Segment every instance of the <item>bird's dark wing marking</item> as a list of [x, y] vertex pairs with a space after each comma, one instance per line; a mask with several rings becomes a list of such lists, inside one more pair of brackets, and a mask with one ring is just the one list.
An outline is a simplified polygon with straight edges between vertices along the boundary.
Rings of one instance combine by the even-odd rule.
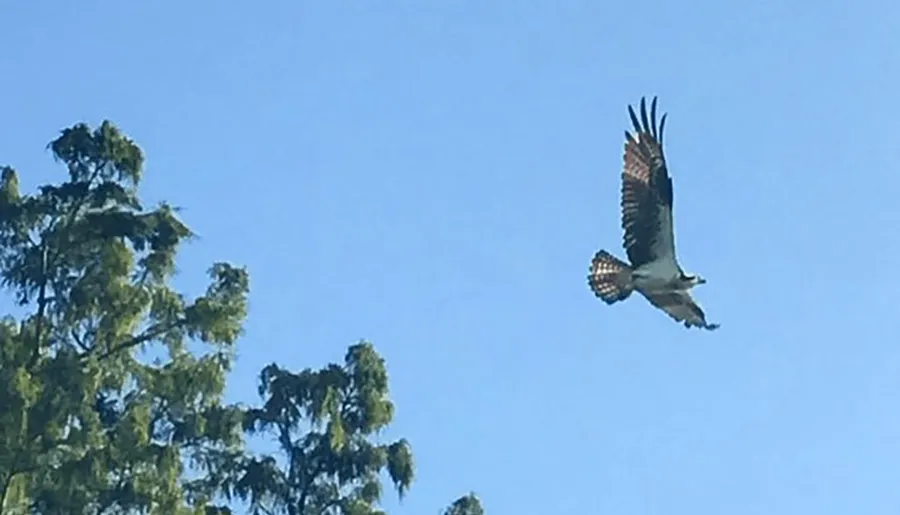
[[637, 267], [667, 255], [674, 259], [674, 241], [671, 223], [671, 207], [673, 199], [672, 183], [668, 173], [661, 143], [666, 119], [665, 113], [657, 127], [656, 120], [657, 100], [654, 96], [648, 120], [645, 98], [641, 99], [640, 120], [630, 104], [628, 110], [635, 133], [625, 132], [624, 166], [622, 174], [622, 227], [624, 231], [623, 243], [632, 266]]
[[663, 293], [645, 295], [651, 304], [663, 311], [676, 321], [682, 323], [687, 327], [698, 327], [709, 330], [714, 330], [718, 328], [720, 324], [708, 323], [702, 309], [693, 299], [689, 292], [685, 291], [674, 291]]

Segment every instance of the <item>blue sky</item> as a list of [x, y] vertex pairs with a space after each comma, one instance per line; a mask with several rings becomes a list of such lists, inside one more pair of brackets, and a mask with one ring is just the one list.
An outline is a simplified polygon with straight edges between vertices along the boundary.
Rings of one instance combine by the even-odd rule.
[[[2, 75], [0, 161], [19, 168], [26, 186], [64, 178], [44, 147], [65, 126], [110, 118], [146, 151], [145, 198], [174, 202], [201, 238], [182, 254], [178, 286], [199, 294], [210, 262], [224, 259], [248, 266], [252, 277], [251, 312], [227, 396], [233, 401], [256, 402], [256, 372], [274, 359], [291, 369], [340, 361], [348, 345], [369, 338], [387, 360], [398, 417], [386, 437], [406, 436], [414, 447], [419, 476], [402, 505], [389, 495], [385, 505], [395, 514], [433, 513], [470, 489], [480, 494], [489, 514], [895, 514], [900, 501], [900, 356], [897, 341], [896, 273], [900, 146], [897, 142], [900, 4], [883, 0], [852, 2], [589, 2], [585, 1], [267, 2], [165, 2], [4, 2], [0, 6]], [[688, 331], [637, 297], [610, 308], [592, 297], [585, 280], [588, 261], [599, 247], [622, 252], [617, 196], [627, 104], [656, 93], [668, 114], [666, 145], [675, 187], [676, 242], [683, 266], [710, 280], [695, 292], [719, 332]]]

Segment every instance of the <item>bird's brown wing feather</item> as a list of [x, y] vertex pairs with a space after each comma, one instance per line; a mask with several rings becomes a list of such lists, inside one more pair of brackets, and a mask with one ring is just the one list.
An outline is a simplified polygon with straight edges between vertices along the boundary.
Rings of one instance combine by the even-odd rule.
[[671, 225], [672, 185], [667, 169], [662, 144], [666, 115], [661, 118], [659, 126], [656, 125], [656, 98], [652, 100], [650, 121], [647, 116], [645, 99], [642, 98], [640, 109], [641, 117], [640, 122], [632, 107], [628, 107], [635, 134], [626, 131], [626, 141], [624, 149], [624, 165], [622, 173], [621, 199], [622, 225], [624, 232], [623, 243], [632, 266], [637, 267], [660, 258], [664, 254], [670, 253], [674, 260], [674, 242]]
[[698, 327], [710, 330], [714, 330], [718, 328], [720, 324], [712, 324], [707, 322], [705, 315], [702, 309], [693, 299], [689, 292], [685, 291], [675, 291], [671, 292], [645, 295], [650, 303], [664, 312], [676, 321], [682, 323], [687, 327]]

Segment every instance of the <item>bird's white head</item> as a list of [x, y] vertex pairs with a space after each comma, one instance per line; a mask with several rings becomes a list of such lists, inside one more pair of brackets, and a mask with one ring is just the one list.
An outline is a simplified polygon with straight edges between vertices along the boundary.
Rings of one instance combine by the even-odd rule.
[[686, 283], [687, 288], [692, 288], [699, 285], [705, 284], [707, 281], [702, 277], [698, 275], [685, 275], [682, 280]]

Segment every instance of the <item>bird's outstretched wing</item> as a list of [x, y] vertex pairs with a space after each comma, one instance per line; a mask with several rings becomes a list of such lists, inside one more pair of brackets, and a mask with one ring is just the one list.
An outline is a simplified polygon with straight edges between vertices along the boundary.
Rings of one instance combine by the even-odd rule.
[[662, 146], [666, 115], [662, 115], [658, 127], [656, 123], [657, 97], [651, 101], [650, 116], [648, 121], [645, 98], [640, 99], [640, 122], [632, 107], [627, 106], [634, 129], [634, 134], [626, 131], [621, 193], [622, 227], [624, 231], [623, 243], [632, 266], [636, 268], [656, 260], [670, 260], [676, 267], [672, 221], [672, 209], [673, 199], [672, 182], [668, 172]]
[[679, 290], [664, 293], [645, 295], [651, 304], [663, 311], [676, 321], [682, 323], [687, 327], [698, 327], [709, 330], [714, 330], [718, 328], [719, 324], [707, 322], [704, 312], [687, 291]]

